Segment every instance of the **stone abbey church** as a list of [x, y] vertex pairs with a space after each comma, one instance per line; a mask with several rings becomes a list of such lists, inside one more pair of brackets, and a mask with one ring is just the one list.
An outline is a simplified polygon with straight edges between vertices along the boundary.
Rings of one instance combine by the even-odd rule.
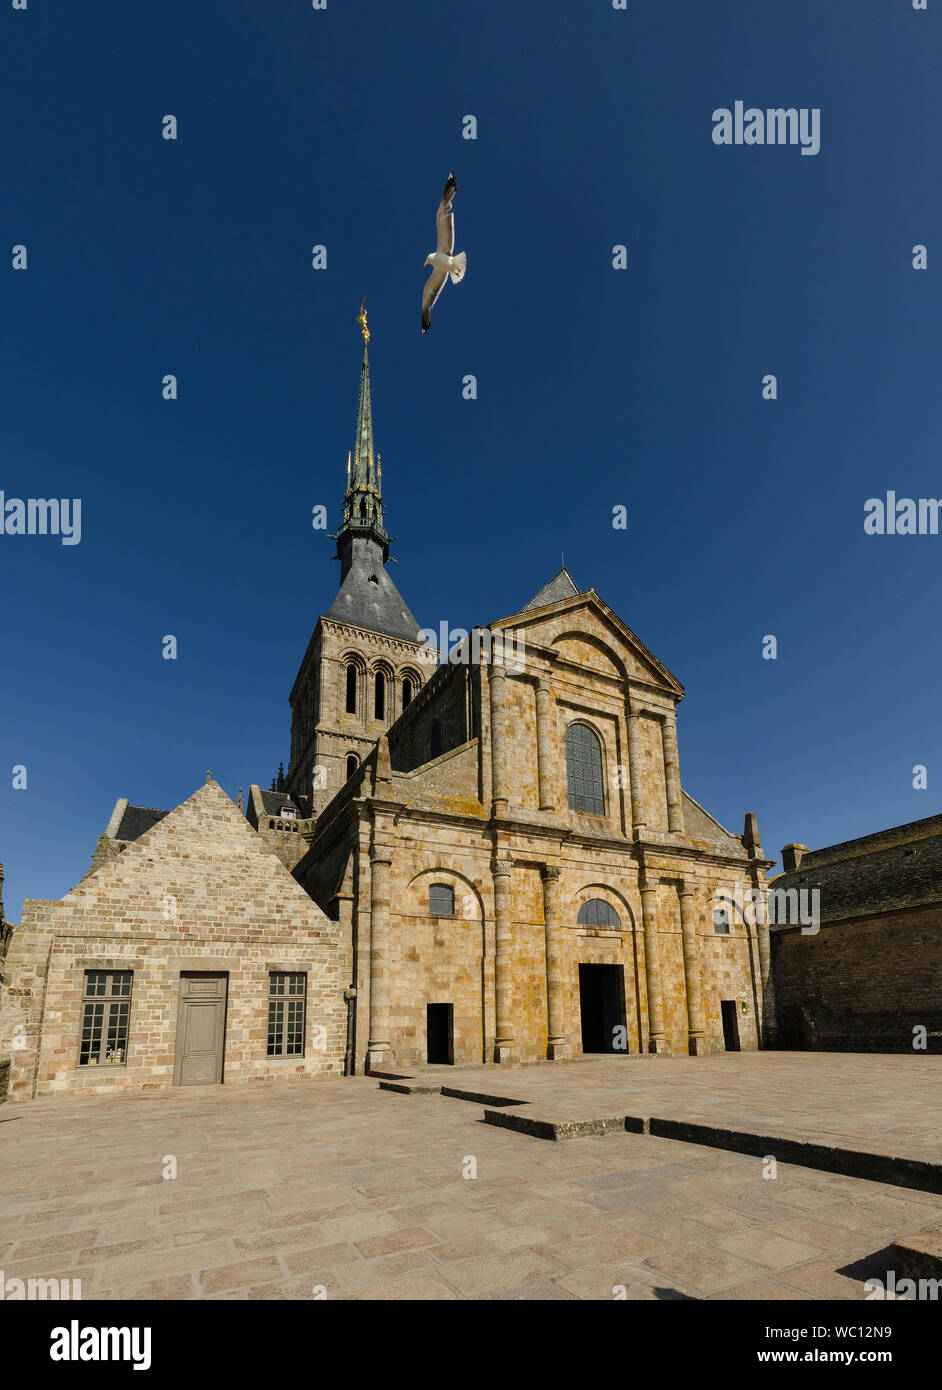
[[751, 814], [741, 835], [727, 831], [683, 789], [676, 728], [683, 687], [592, 588], [582, 592], [565, 568], [534, 592], [508, 596], [513, 610], [438, 662], [387, 569], [390, 549], [373, 428], [365, 317], [357, 428], [336, 544], [341, 587], [314, 629], [290, 694], [290, 765], [271, 790], [254, 784], [243, 808], [210, 779], [169, 812], [118, 800], [82, 881], [60, 901], [27, 900], [6, 954], [0, 1033], [9, 1062], [8, 1098], [343, 1074], [407, 1065], [555, 1061], [603, 1052], [695, 1054], [763, 1046], [771, 1021], [769, 929], [716, 906], [716, 891], [763, 889], [768, 867]]

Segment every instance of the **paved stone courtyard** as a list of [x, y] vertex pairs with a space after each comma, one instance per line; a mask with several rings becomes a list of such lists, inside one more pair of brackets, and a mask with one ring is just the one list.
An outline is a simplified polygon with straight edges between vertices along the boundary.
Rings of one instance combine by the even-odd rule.
[[423, 1085], [444, 1085], [525, 1102], [518, 1114], [558, 1121], [632, 1114], [721, 1126], [759, 1135], [809, 1141], [865, 1152], [895, 1155], [932, 1164], [942, 1164], [942, 1055], [810, 1053], [770, 1051], [721, 1054], [699, 1058], [608, 1057], [562, 1066], [530, 1066], [472, 1069], [399, 1069]]
[[[0, 1107], [0, 1152], [5, 1189], [0, 1210], [0, 1265], [6, 1278], [82, 1278], [84, 1299], [309, 1299], [318, 1285], [339, 1299], [605, 1299], [621, 1284], [630, 1299], [862, 1299], [864, 1279], [885, 1274], [893, 1237], [942, 1220], [942, 1196], [781, 1164], [775, 1179], [765, 1178], [761, 1159], [628, 1132], [552, 1143], [482, 1123], [482, 1107], [448, 1097], [384, 1093], [371, 1078], [178, 1090], [136, 1097], [53, 1099]], [[856, 1107], [876, 1135], [898, 1104], [874, 1079], [874, 1109], [858, 1094]], [[918, 1130], [931, 1091], [929, 1071], [900, 1107]], [[807, 1104], [828, 1108], [827, 1069], [813, 1057]], [[743, 1106], [785, 1105], [785, 1094], [771, 1091], [761, 1103], [748, 1067], [741, 1069]], [[878, 1079], [882, 1062], [914, 1060], [836, 1057], [834, 1086], [847, 1085], [849, 1061], [864, 1063]], [[736, 1083], [732, 1070], [722, 1114], [735, 1117]], [[170, 1155], [176, 1160], [177, 1177], [162, 1176]], [[786, 1073], [766, 1068], [768, 1086]], [[545, 1087], [534, 1068], [529, 1085]]]

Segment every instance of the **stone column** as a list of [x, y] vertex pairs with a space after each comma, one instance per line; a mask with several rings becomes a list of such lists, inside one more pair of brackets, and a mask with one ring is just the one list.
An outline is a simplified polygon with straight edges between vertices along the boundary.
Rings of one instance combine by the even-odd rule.
[[762, 891], [757, 872], [754, 871], [753, 888], [762, 893], [761, 904], [755, 908], [755, 930], [759, 962], [760, 996], [756, 1022], [759, 1046], [765, 1048], [773, 1045], [775, 1030], [775, 1002], [771, 971], [771, 953], [766, 894]]
[[494, 863], [492, 872], [493, 876], [495, 907], [495, 1015], [496, 1019], [494, 1061], [499, 1063], [513, 1060], [512, 1051], [514, 1042], [511, 1015], [511, 976], [512, 972], [511, 951], [511, 897], [512, 867], [508, 860], [499, 860]]
[[661, 729], [667, 800], [669, 832], [684, 833], [684, 824], [676, 732], [676, 715], [672, 712], [661, 718]]
[[506, 752], [505, 676], [503, 668], [492, 663], [489, 667], [490, 714], [491, 728], [492, 801], [493, 814], [500, 815], [506, 812], [508, 805], [505, 762]]
[[645, 965], [649, 1031], [648, 1051], [652, 1053], [665, 1054], [670, 1051], [664, 1028], [660, 971], [657, 899], [657, 887], [646, 881], [641, 888], [643, 926], [645, 950]]
[[367, 1068], [371, 1071], [391, 1061], [391, 987], [389, 925], [391, 848], [374, 843], [371, 853], [370, 944], [370, 988], [369, 1033]]
[[537, 755], [538, 769], [539, 803], [540, 810], [555, 810], [555, 797], [553, 772], [555, 763], [552, 730], [553, 725], [552, 714], [553, 705], [549, 682], [545, 679], [540, 679], [536, 694]]
[[632, 827], [635, 838], [643, 835], [646, 828], [642, 771], [642, 752], [640, 732], [641, 713], [628, 711], [628, 747]]
[[697, 929], [696, 895], [693, 888], [683, 885], [679, 891], [685, 981], [688, 1021], [688, 1054], [695, 1056], [704, 1054], [705, 1048], [701, 978]]
[[542, 869], [543, 902], [544, 910], [547, 991], [547, 1020], [548, 1026], [547, 1057], [552, 1061], [572, 1056], [571, 1044], [565, 1030], [563, 987], [563, 947], [559, 905], [559, 867], [548, 865]]

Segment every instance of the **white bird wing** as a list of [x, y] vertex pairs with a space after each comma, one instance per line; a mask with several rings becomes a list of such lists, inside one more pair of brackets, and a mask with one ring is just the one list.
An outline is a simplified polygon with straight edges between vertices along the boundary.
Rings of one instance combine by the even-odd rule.
[[450, 173], [440, 202], [436, 217], [437, 237], [437, 252], [449, 255], [453, 254], [455, 243], [454, 216], [451, 210], [453, 198], [457, 190], [454, 174]]
[[427, 332], [430, 326], [430, 317], [432, 308], [436, 302], [447, 279], [447, 271], [435, 267], [425, 285], [423, 293], [422, 306], [422, 333]]

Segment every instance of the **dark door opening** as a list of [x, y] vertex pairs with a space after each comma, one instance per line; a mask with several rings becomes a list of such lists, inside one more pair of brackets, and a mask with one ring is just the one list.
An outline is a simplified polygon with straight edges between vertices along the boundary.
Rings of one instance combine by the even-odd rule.
[[624, 1000], [624, 966], [618, 965], [579, 964], [579, 977], [582, 1041], [582, 1053], [623, 1053], [627, 1051]]
[[737, 1005], [736, 1001], [722, 1000], [721, 1006], [725, 1051], [740, 1051]]
[[449, 1003], [427, 1004], [427, 1061], [431, 1064], [453, 1064], [453, 1005]]

